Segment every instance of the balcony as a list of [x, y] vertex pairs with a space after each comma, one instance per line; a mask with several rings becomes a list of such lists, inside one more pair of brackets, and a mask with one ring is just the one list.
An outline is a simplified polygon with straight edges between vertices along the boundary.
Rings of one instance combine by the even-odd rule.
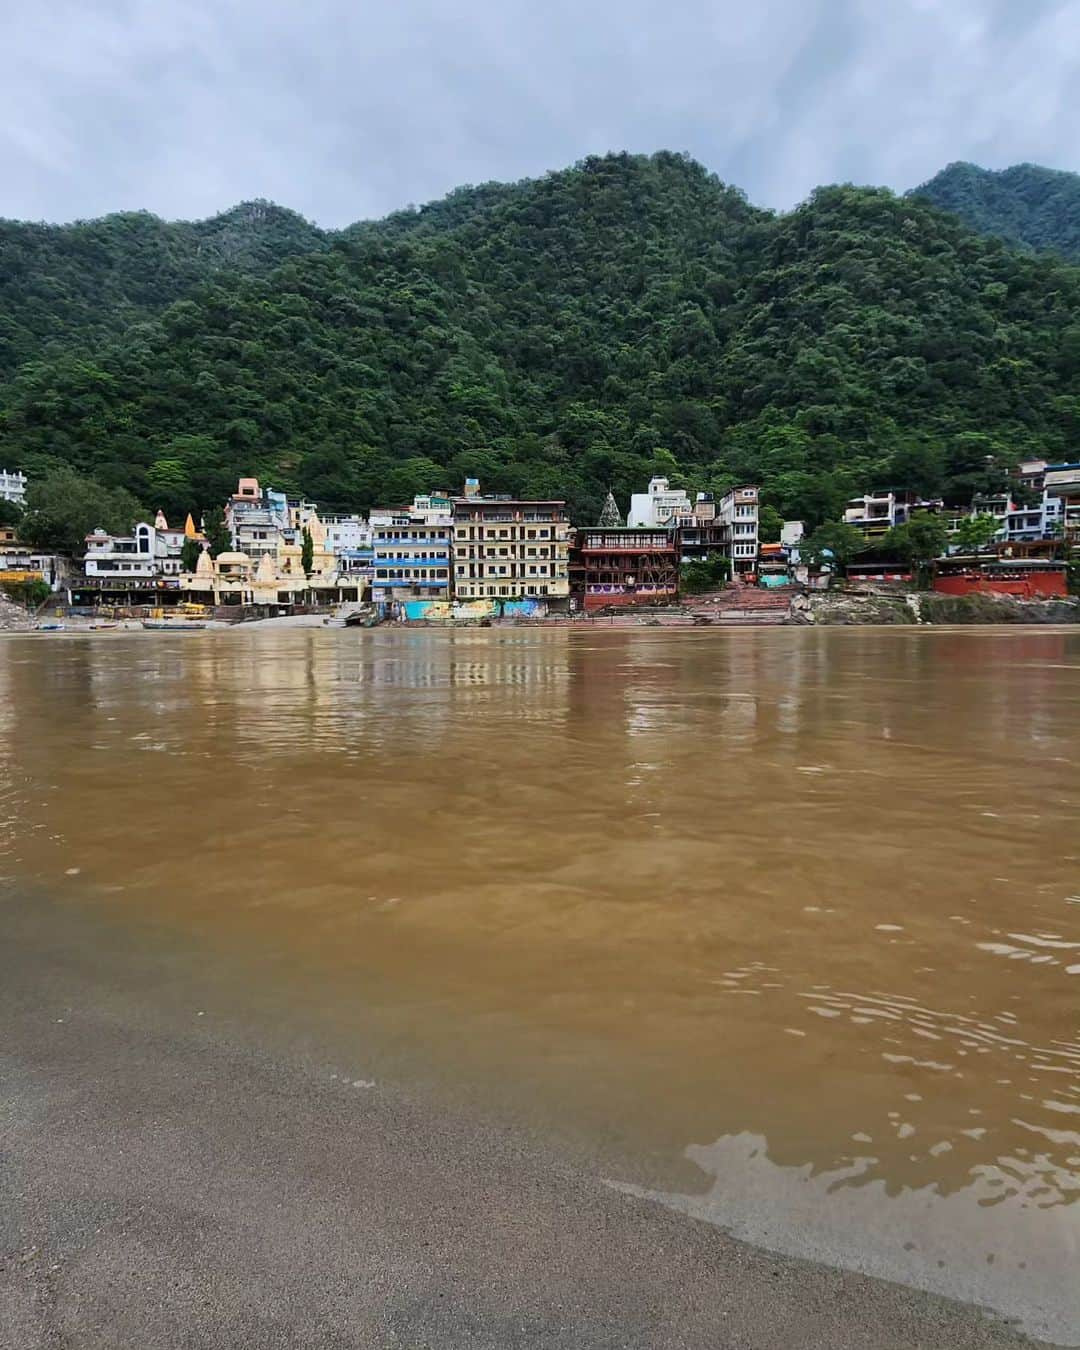
[[447, 566], [450, 558], [449, 550], [434, 549], [428, 552], [404, 553], [395, 551], [376, 549], [372, 555], [375, 566], [402, 566], [406, 567], [431, 566]]

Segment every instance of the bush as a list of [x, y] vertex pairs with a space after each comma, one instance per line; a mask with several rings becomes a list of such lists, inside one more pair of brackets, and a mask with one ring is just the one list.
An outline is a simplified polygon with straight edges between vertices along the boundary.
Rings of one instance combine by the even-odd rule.
[[41, 579], [30, 579], [22, 581], [6, 581], [0, 584], [0, 589], [14, 602], [22, 605], [29, 609], [35, 609], [49, 599], [52, 593], [48, 583]]

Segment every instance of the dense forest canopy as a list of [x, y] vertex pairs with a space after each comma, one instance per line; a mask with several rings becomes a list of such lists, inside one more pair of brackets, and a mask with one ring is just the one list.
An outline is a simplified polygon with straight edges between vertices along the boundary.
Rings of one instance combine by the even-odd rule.
[[[368, 507], [477, 475], [488, 489], [568, 497], [576, 520], [595, 520], [609, 488], [623, 501], [655, 471], [691, 488], [721, 490], [738, 481], [760, 481], [767, 505], [815, 524], [836, 515], [846, 496], [887, 482], [962, 500], [1024, 455], [1069, 456], [1080, 444], [1080, 269], [982, 237], [923, 199], [850, 186], [825, 188], [787, 216], [763, 212], [684, 155], [598, 157], [536, 181], [459, 190], [443, 201], [329, 235], [264, 204], [272, 229], [218, 229], [194, 255], [151, 216], [122, 216], [95, 223], [85, 264], [77, 241], [57, 238], [39, 256], [20, 243], [21, 273], [4, 275], [3, 319], [17, 335], [19, 365], [0, 388], [0, 461], [38, 475], [57, 462], [175, 514], [212, 507], [248, 472], [336, 507]], [[10, 226], [13, 235], [57, 227]]]
[[1000, 171], [988, 171], [972, 164], [959, 162], [950, 165], [913, 193], [959, 216], [978, 233], [996, 236], [1019, 248], [1042, 251], [1054, 250], [1067, 259], [1080, 264], [1080, 175], [1023, 163]]
[[40, 358], [45, 349], [74, 342], [89, 345], [120, 333], [134, 323], [153, 316], [216, 273], [228, 270], [265, 273], [290, 256], [328, 248], [328, 236], [294, 213], [266, 202], [247, 202], [210, 219], [197, 222], [166, 222], [147, 212], [128, 212], [63, 226], [0, 219], [0, 377], [25, 360]]

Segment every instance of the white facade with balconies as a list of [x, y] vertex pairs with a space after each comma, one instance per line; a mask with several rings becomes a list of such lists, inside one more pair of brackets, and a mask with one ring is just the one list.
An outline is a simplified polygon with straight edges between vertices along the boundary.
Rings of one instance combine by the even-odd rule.
[[671, 488], [667, 477], [652, 477], [645, 494], [632, 494], [627, 520], [627, 528], [648, 528], [653, 529], [666, 527], [681, 519], [692, 517], [694, 513], [694, 506], [685, 490]]
[[26, 499], [27, 477], [23, 472], [0, 469], [0, 499], [10, 502], [21, 507], [25, 505]]

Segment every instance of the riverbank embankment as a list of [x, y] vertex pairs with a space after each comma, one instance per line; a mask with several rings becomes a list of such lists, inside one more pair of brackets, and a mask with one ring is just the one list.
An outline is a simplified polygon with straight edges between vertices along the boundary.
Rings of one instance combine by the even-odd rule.
[[950, 626], [961, 625], [1036, 625], [1080, 623], [1080, 596], [1037, 601], [989, 593], [953, 596], [930, 592], [840, 589], [826, 592], [812, 592], [793, 598], [791, 621], [802, 624], [835, 625], [882, 625], [915, 624]]

